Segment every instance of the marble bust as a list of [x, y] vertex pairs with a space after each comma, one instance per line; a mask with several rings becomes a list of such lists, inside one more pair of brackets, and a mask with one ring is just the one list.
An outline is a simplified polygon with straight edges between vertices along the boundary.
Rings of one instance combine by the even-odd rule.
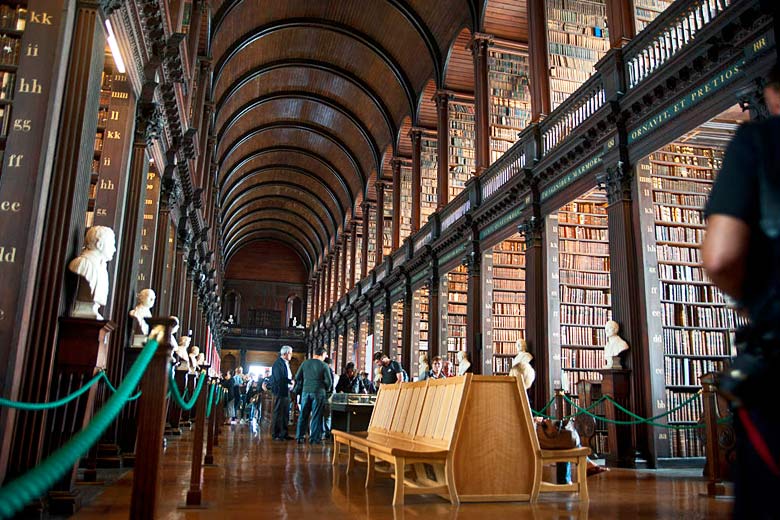
[[145, 319], [152, 317], [150, 309], [154, 306], [156, 299], [156, 295], [152, 289], [143, 289], [138, 293], [136, 306], [129, 312], [130, 316], [134, 318], [134, 324], [136, 331], [145, 336], [149, 334], [149, 326]]
[[188, 350], [192, 339], [188, 336], [182, 336], [179, 340], [178, 346], [174, 349], [174, 353], [178, 359], [179, 362], [175, 370], [183, 370], [190, 371], [189, 354]]
[[202, 355], [200, 351], [198, 346], [192, 346], [189, 350], [188, 356], [189, 360], [189, 373], [197, 373], [199, 370], [199, 359]]
[[618, 335], [619, 329], [619, 324], [611, 319], [605, 325], [605, 329], [607, 340], [607, 342], [604, 348], [604, 354], [605, 368], [613, 368], [618, 369], [622, 368], [619, 356], [622, 352], [628, 350], [629, 348], [628, 344]]
[[528, 390], [535, 380], [535, 369], [529, 364], [533, 359], [533, 355], [527, 352], [527, 345], [525, 339], [518, 339], [516, 342], [516, 346], [518, 350], [518, 354], [512, 359], [512, 367], [509, 372], [509, 375], [515, 377], [522, 382], [524, 388]]
[[110, 228], [103, 226], [93, 226], [86, 231], [85, 245], [81, 253], [68, 264], [68, 269], [78, 276], [78, 281], [75, 300], [70, 313], [70, 317], [102, 320], [103, 318], [99, 312], [100, 307], [106, 305], [109, 289], [107, 262], [111, 261], [116, 251], [114, 231]]
[[471, 372], [471, 364], [465, 351], [458, 351], [457, 355], [458, 359], [458, 364], [457, 375], [460, 376], [464, 375], [467, 373]]
[[430, 368], [427, 355], [425, 352], [420, 352], [418, 359], [418, 364], [419, 368], [418, 373], [418, 381], [422, 381], [427, 379], [428, 373], [430, 372]]

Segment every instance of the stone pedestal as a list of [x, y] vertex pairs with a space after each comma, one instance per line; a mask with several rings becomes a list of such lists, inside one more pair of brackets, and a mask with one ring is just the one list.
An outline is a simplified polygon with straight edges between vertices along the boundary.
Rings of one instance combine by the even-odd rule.
[[[68, 317], [60, 319], [56, 358], [49, 400], [51, 401], [67, 396], [80, 388], [103, 369], [106, 365], [109, 335], [114, 328], [113, 322], [102, 320], [94, 320]], [[91, 386], [89, 391], [73, 401], [49, 413], [45, 452], [48, 455], [63, 445], [88, 424], [92, 417], [99, 384]], [[53, 487], [49, 494], [49, 509], [52, 514], [72, 515], [80, 508], [81, 502], [78, 490], [74, 487], [78, 463]]]
[[[636, 445], [632, 425], [621, 425], [607, 422], [609, 449], [606, 458], [607, 467], [635, 468], [635, 459]], [[605, 369], [601, 370], [603, 378], [602, 383], [602, 394], [611, 396], [615, 401], [625, 408], [631, 410], [630, 401], [630, 379], [631, 371], [626, 369]], [[611, 421], [619, 420], [623, 421], [632, 420], [629, 416], [615, 408], [611, 403], [607, 403], [605, 407], [607, 419]]]

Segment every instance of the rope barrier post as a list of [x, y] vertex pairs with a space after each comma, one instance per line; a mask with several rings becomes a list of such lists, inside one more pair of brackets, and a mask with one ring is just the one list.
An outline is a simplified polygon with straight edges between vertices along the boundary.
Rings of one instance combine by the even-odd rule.
[[215, 438], [216, 423], [216, 419], [220, 405], [217, 398], [217, 394], [221, 391], [221, 387], [219, 385], [220, 381], [220, 377], [211, 377], [210, 382], [212, 386], [214, 394], [212, 402], [212, 408], [208, 419], [209, 421], [207, 427], [208, 434], [207, 437], [206, 454], [204, 458], [204, 465], [214, 465], [214, 459], [213, 450]]
[[[197, 398], [194, 420], [195, 424], [191, 465], [191, 469], [190, 488], [187, 493], [186, 500], [186, 506], [201, 506], [202, 502], [202, 476], [205, 420], [209, 390], [205, 385]], [[200, 377], [207, 377], [209, 365], [201, 365], [201, 372]]]
[[[65, 396], [84, 385], [86, 381], [98, 374], [106, 365], [108, 337], [114, 327], [114, 323], [109, 321], [67, 317], [60, 319], [56, 358], [50, 393], [52, 400]], [[88, 424], [92, 417], [99, 385], [93, 385], [88, 392], [70, 403], [47, 413], [48, 430], [44, 447], [44, 454], [50, 454], [65, 443]], [[73, 515], [80, 509], [81, 501], [80, 493], [75, 486], [78, 463], [53, 487], [49, 494], [49, 510], [52, 514], [63, 515]]]
[[[186, 391], [186, 396], [184, 393], [185, 398], [193, 392], [196, 387], [197, 383], [197, 375], [192, 373], [186, 373], [185, 387]], [[185, 428], [192, 429], [191, 411], [189, 410], [182, 410], [181, 412], [180, 427]]]
[[707, 480], [707, 495], [712, 497], [729, 495], [725, 482], [729, 473], [728, 451], [734, 452], [735, 446], [733, 424], [719, 424], [720, 410], [728, 410], [724, 402], [720, 407], [718, 400], [716, 374], [711, 372], [701, 376], [704, 426], [706, 442], [705, 447], [706, 462], [704, 470], [704, 475]]
[[167, 317], [147, 320], [153, 330], [160, 325], [165, 329], [158, 339], [159, 344], [140, 382], [141, 395], [138, 407], [137, 445], [139, 450], [134, 469], [130, 513], [130, 520], [145, 520], [156, 517], [155, 512], [160, 485], [160, 462], [162, 458], [166, 403], [172, 346], [171, 341], [171, 331], [176, 322]]
[[[167, 419], [170, 426], [169, 429], [170, 434], [174, 436], [181, 436], [182, 434], [181, 424], [182, 410], [172, 398], [168, 408], [168, 414]], [[186, 368], [182, 369], [179, 366], [174, 372], [174, 379], [181, 393], [184, 393], [187, 387], [187, 372]]]
[[[621, 421], [630, 421], [631, 417], [616, 409], [612, 401], [605, 406], [607, 421], [607, 431], [609, 448], [605, 458], [607, 467], [635, 468], [635, 439], [633, 426], [628, 424], [617, 424]], [[630, 409], [629, 403], [630, 399], [630, 379], [631, 371], [626, 369], [603, 369], [602, 374], [602, 395], [608, 395], [625, 408]]]
[[224, 416], [226, 400], [225, 389], [220, 385], [217, 389], [218, 392], [220, 392], [221, 398], [218, 403], [218, 407], [217, 410], [218, 414], [216, 419], [214, 439], [214, 446], [219, 448], [219, 439], [221, 431], [222, 426], [224, 421]]

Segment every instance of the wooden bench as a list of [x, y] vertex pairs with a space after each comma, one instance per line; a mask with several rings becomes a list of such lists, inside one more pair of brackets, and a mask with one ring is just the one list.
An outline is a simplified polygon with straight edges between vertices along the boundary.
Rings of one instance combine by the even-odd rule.
[[[514, 378], [498, 376], [479, 376], [467, 375], [462, 377], [386, 386], [381, 388], [367, 432], [349, 433], [334, 430], [333, 465], [338, 464], [346, 450], [348, 474], [352, 469], [355, 461], [364, 460], [367, 465], [366, 486], [371, 485], [375, 478], [377, 461], [388, 462], [393, 469], [391, 475], [395, 480], [393, 505], [402, 505], [406, 494], [437, 494], [456, 504], [463, 502], [511, 501], [534, 501], [540, 492], [555, 491], [578, 491], [582, 500], [588, 499], [585, 477], [588, 448], [554, 451], [540, 450], [526, 394]], [[542, 465], [556, 462], [574, 462], [578, 464], [577, 481], [572, 484], [560, 485], [542, 482]]]

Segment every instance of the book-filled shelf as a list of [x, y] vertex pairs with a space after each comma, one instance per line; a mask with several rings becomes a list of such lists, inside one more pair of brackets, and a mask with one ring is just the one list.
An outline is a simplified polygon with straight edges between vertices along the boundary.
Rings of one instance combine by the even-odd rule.
[[351, 263], [348, 263], [348, 269], [354, 269], [355, 273], [355, 281], [363, 279], [362, 266], [362, 223], [360, 220], [356, 220], [354, 225], [359, 226], [355, 234], [355, 247], [353, 249], [355, 253]]
[[551, 99], [553, 110], [559, 105], [595, 72], [594, 66], [608, 50], [610, 45], [607, 27], [605, 0], [545, 0], [546, 10]]
[[27, 24], [27, 10], [25, 4], [17, 5], [0, 5], [0, 164], [2, 164], [7, 136], [10, 129], [10, 125], [16, 78], [21, 49], [21, 38]]
[[368, 257], [367, 264], [369, 272], [374, 267], [377, 250], [376, 231], [376, 208], [374, 204], [368, 209], [369, 215], [368, 238], [367, 259]]
[[340, 374], [342, 368], [340, 365], [341, 351], [341, 347], [343, 344], [344, 339], [344, 335], [342, 331], [339, 331], [336, 337], [334, 342], [332, 342], [327, 346], [330, 357], [333, 363], [332, 368], [335, 374]]
[[389, 355], [391, 359], [394, 359], [400, 363], [401, 359], [403, 338], [403, 300], [393, 302], [392, 307], [391, 325], [389, 351]]
[[450, 100], [449, 105], [449, 188], [448, 200], [452, 200], [465, 188], [465, 184], [475, 171], [475, 111], [473, 103], [459, 100]]
[[[378, 311], [374, 313], [373, 330], [373, 352], [379, 352], [384, 351], [383, 337], [384, 317], [384, 312]], [[359, 369], [364, 371], [365, 366]], [[368, 362], [366, 366], [371, 365]]]
[[[663, 373], [662, 394], [656, 392], [654, 398], [664, 401], [666, 411], [677, 407], [701, 389], [700, 377], [706, 373], [722, 370], [735, 353], [733, 334], [742, 321], [725, 303], [722, 293], [712, 285], [702, 266], [700, 247], [705, 233], [703, 209], [716, 176], [722, 165], [725, 147], [737, 126], [719, 122], [714, 125], [706, 124], [675, 142], [665, 146], [638, 163], [640, 205], [653, 210], [642, 215], [643, 240], [648, 250], [654, 251], [657, 264], [647, 261], [646, 288], [649, 312], [661, 320], [651, 320], [650, 332], [653, 343], [664, 355], [656, 357], [655, 370]], [[668, 434], [669, 450], [661, 456], [680, 457], [704, 457], [704, 445], [695, 430], [670, 430]], [[700, 400], [694, 401], [668, 416], [667, 423], [677, 425], [691, 425], [698, 422], [702, 413]]]
[[421, 226], [426, 224], [430, 215], [436, 211], [437, 203], [437, 181], [438, 175], [437, 140], [435, 135], [423, 134], [421, 141], [421, 199], [420, 204]]
[[511, 368], [512, 358], [518, 354], [517, 340], [525, 338], [525, 243], [519, 235], [515, 235], [501, 242], [483, 254], [483, 268], [485, 275], [485, 290], [483, 298], [484, 305], [492, 309], [490, 316], [485, 318], [483, 329], [487, 341], [492, 341], [492, 374], [497, 375], [506, 375]]
[[[421, 353], [427, 354], [429, 350], [429, 290], [426, 285], [413, 292], [413, 305], [412, 314], [414, 319], [412, 334], [412, 354], [416, 363], [419, 359]], [[419, 367], [415, 362], [414, 373], [417, 374]]]
[[[354, 322], [347, 322], [347, 353], [346, 362], [354, 362], [356, 353], [356, 343], [357, 339], [355, 335], [355, 326]], [[338, 367], [343, 371], [344, 367]]]
[[412, 182], [412, 169], [410, 163], [404, 162], [400, 168], [400, 177], [401, 181], [400, 192], [399, 239], [401, 244], [411, 233], [412, 198], [411, 194]]
[[[94, 155], [92, 159], [88, 205], [85, 220], [85, 226], [88, 228], [94, 224], [95, 208], [95, 204], [98, 190], [98, 185], [100, 174], [101, 163], [106, 135], [106, 131], [109, 115], [109, 106], [111, 101], [112, 83], [113, 73], [108, 67], [104, 67], [101, 78], [101, 88], [100, 93], [97, 124], [94, 145]], [[108, 64], [109, 60], [107, 58], [104, 63]]]
[[442, 336], [446, 344], [446, 353], [450, 368], [450, 372], [455, 375], [458, 364], [457, 351], [467, 351], [467, 314], [468, 288], [467, 271], [465, 266], [459, 265], [442, 277], [441, 300], [446, 306], [446, 316], [442, 316], [441, 321], [446, 330]]
[[393, 232], [392, 225], [393, 203], [393, 191], [391, 182], [385, 182], [383, 190], [384, 188], [383, 236], [383, 256], [387, 257], [392, 254], [392, 238]]
[[560, 380], [553, 375], [554, 385], [576, 395], [578, 381], [583, 380], [601, 381], [601, 374], [597, 371], [604, 366], [603, 351], [606, 340], [604, 326], [611, 318], [610, 263], [608, 239], [607, 202], [604, 192], [596, 189], [565, 205], [558, 212], [548, 216], [548, 263], [550, 286], [551, 329], [550, 350], [560, 364]]
[[673, 0], [633, 0], [636, 29], [637, 33], [641, 31], [657, 17], [667, 8], [672, 4]]
[[517, 134], [527, 126], [531, 118], [530, 95], [529, 91], [528, 54], [526, 50], [522, 50], [516, 45], [511, 48], [507, 47], [499, 41], [489, 51], [490, 124], [490, 163], [495, 162], [517, 141]]
[[369, 332], [369, 323], [365, 320], [360, 322], [359, 331], [358, 343], [354, 360], [355, 366], [357, 371], [360, 371], [360, 367], [365, 366], [367, 356], [372, 355], [368, 350], [368, 344], [367, 340]]

